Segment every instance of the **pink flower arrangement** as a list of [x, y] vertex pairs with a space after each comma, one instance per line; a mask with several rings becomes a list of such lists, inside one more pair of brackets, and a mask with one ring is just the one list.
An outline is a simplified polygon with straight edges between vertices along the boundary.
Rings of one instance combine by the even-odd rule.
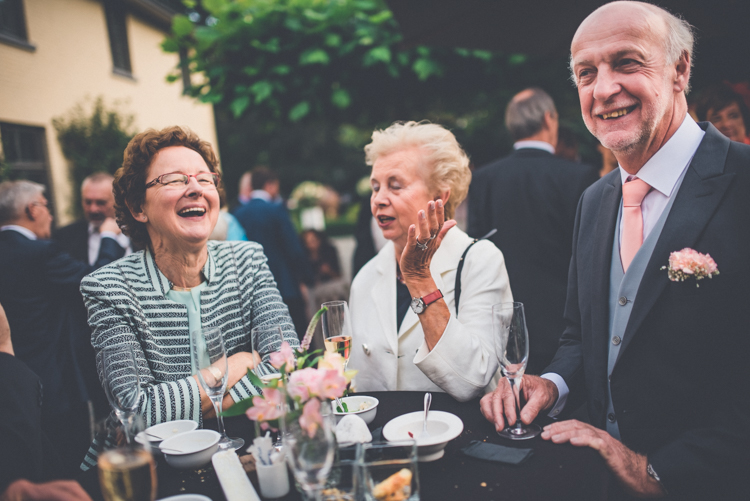
[[288, 342], [283, 341], [281, 345], [280, 351], [276, 352], [270, 354], [270, 362], [273, 367], [279, 370], [283, 367], [285, 368], [285, 372], [292, 372], [294, 369], [296, 360], [293, 351]]
[[282, 342], [280, 351], [270, 354], [270, 364], [281, 372], [280, 377], [265, 383], [258, 378], [252, 371], [248, 370], [248, 377], [254, 385], [262, 389], [262, 394], [249, 398], [237, 403], [224, 414], [228, 416], [244, 413], [251, 420], [256, 422], [256, 429], [278, 428], [278, 421], [282, 415], [283, 406], [287, 407], [287, 419], [292, 416], [299, 420], [299, 424], [312, 438], [322, 422], [322, 417], [320, 411], [322, 403], [343, 396], [356, 371], [344, 371], [344, 360], [340, 353], [308, 352], [311, 337], [320, 315], [324, 310], [320, 310], [313, 318], [301, 347], [295, 350], [286, 342]]
[[702, 254], [690, 248], [685, 248], [680, 251], [672, 252], [669, 258], [669, 265], [661, 267], [661, 270], [668, 269], [668, 276], [671, 281], [684, 281], [693, 276], [696, 281], [696, 287], [700, 287], [698, 281], [707, 278], [711, 278], [715, 275], [719, 275], [717, 264], [709, 254]]

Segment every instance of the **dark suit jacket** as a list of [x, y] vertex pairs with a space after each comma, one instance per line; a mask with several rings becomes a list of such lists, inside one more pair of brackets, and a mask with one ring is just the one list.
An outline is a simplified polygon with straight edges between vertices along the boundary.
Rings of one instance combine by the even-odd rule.
[[57, 230], [52, 235], [52, 239], [58, 242], [61, 248], [69, 254], [75, 259], [80, 261], [89, 262], [88, 240], [89, 239], [88, 228], [89, 223], [84, 218]]
[[[746, 499], [750, 482], [750, 406], [747, 358], [750, 351], [750, 315], [748, 285], [750, 278], [750, 146], [730, 141], [708, 123], [700, 123], [706, 134], [689, 166], [638, 289], [611, 379], [613, 403], [623, 443], [647, 456], [668, 491], [678, 499]], [[589, 188], [582, 196], [577, 213], [565, 315], [567, 325], [555, 358], [547, 370], [562, 375], [571, 390], [570, 399], [586, 398], [593, 425], [604, 428], [607, 397], [608, 321], [609, 276], [615, 227], [621, 196], [621, 174], [616, 170]], [[713, 257], [721, 274], [701, 281], [671, 282], [662, 267], [667, 265], [670, 253], [689, 247]]]
[[53, 448], [41, 431], [41, 412], [43, 401], [42, 383], [39, 377], [22, 362], [10, 354], [0, 352], [0, 426], [0, 434], [3, 452], [0, 456], [0, 494], [4, 491], [11, 482], [22, 478], [35, 482], [44, 482], [58, 474], [59, 463]]
[[258, 198], [254, 198], [248, 203], [237, 208], [233, 214], [244, 228], [249, 240], [261, 244], [268, 259], [268, 265], [277, 283], [278, 289], [283, 299], [297, 298], [301, 296], [299, 285], [303, 282], [309, 284], [313, 282], [312, 272], [306, 254], [302, 248], [287, 211], [283, 205], [270, 203]]
[[579, 198], [585, 189], [598, 179], [596, 172], [588, 166], [559, 158], [541, 149], [523, 148], [502, 159], [483, 167], [474, 173], [469, 195], [468, 234], [477, 239], [493, 229], [499, 230], [490, 238], [504, 255], [514, 300], [523, 303], [530, 337], [529, 373], [537, 374], [550, 363], [556, 351], [559, 338], [565, 327], [563, 316], [575, 213]]
[[45, 400], [45, 413], [62, 413], [70, 410], [72, 402], [86, 402], [87, 394], [80, 370], [78, 359], [81, 344], [90, 342], [90, 330], [81, 325], [78, 310], [81, 297], [79, 289], [82, 278], [98, 267], [122, 257], [124, 250], [112, 238], [103, 238], [98, 261], [93, 267], [86, 262], [75, 260], [55, 243], [47, 240], [31, 240], [18, 232], [10, 230], [0, 232], [0, 301], [6, 312], [10, 326], [16, 357], [23, 362], [40, 377], [44, 386]]

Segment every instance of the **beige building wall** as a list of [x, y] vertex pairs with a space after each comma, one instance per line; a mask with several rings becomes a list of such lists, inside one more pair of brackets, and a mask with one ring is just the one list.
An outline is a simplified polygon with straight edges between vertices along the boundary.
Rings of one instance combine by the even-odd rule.
[[173, 125], [187, 125], [217, 148], [216, 132], [212, 107], [182, 95], [182, 83], [166, 83], [165, 77], [178, 63], [178, 55], [164, 53], [160, 47], [166, 33], [130, 13], [126, 20], [133, 79], [114, 73], [103, 3], [95, 0], [24, 0], [29, 43], [37, 48], [32, 52], [0, 43], [0, 121], [45, 128], [51, 180], [55, 199], [57, 225], [71, 222], [70, 207], [72, 189], [67, 162], [62, 153], [52, 123], [53, 118], [66, 114], [76, 105], [88, 98], [90, 102], [102, 95], [108, 108], [117, 103], [123, 113], [134, 115], [136, 131]]

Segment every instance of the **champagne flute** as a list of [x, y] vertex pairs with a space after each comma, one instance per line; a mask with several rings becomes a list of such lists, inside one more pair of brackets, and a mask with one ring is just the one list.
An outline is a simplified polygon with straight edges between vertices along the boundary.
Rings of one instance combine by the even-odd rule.
[[263, 360], [264, 356], [281, 350], [281, 345], [284, 340], [282, 328], [278, 325], [261, 325], [251, 328], [251, 334], [252, 352], [254, 364], [253, 371], [264, 384], [268, 384], [271, 381], [278, 378], [282, 375], [273, 368], [267, 360]]
[[129, 433], [131, 427], [128, 424], [138, 407], [140, 396], [140, 384], [137, 364], [134, 349], [130, 344], [104, 347], [97, 355], [97, 364], [102, 372], [105, 392], [111, 407], [122, 424], [127, 442], [132, 442], [132, 437]]
[[143, 427], [140, 417], [136, 415], [132, 420], [121, 423], [111, 417], [97, 425], [97, 441], [102, 447], [97, 463], [100, 486], [105, 501], [152, 501], [156, 498], [157, 490], [157, 478], [154, 459], [151, 454], [148, 439], [127, 442], [126, 437], [137, 436]]
[[323, 497], [321, 492], [325, 485], [333, 464], [336, 446], [333, 431], [335, 426], [331, 406], [324, 402], [320, 404], [320, 423], [316, 425], [313, 433], [300, 424], [299, 412], [285, 412], [280, 420], [282, 429], [283, 445], [288, 463], [292, 470], [295, 478], [304, 491], [304, 499], [311, 501], [320, 501]]
[[351, 317], [349, 311], [348, 305], [346, 301], [332, 301], [321, 304], [321, 308], [325, 307], [328, 310], [323, 313], [321, 322], [324, 336], [324, 342], [326, 351], [340, 353], [344, 359], [344, 370], [346, 370], [351, 351], [352, 333]]
[[221, 435], [219, 443], [219, 450], [236, 450], [244, 445], [244, 440], [240, 438], [231, 438], [226, 435], [222, 414], [223, 400], [227, 385], [228, 362], [222, 334], [220, 329], [216, 328], [203, 328], [205, 329], [192, 331], [190, 337], [191, 355], [200, 383], [213, 405], [218, 420], [218, 430]]
[[492, 308], [493, 329], [496, 351], [496, 355], [504, 376], [508, 379], [514, 398], [516, 417], [516, 423], [502, 430], [499, 435], [512, 440], [523, 440], [532, 438], [541, 433], [540, 427], [534, 424], [524, 425], [520, 418], [520, 403], [521, 385], [527, 364], [529, 351], [529, 339], [525, 319], [524, 308], [521, 302], [495, 304]]

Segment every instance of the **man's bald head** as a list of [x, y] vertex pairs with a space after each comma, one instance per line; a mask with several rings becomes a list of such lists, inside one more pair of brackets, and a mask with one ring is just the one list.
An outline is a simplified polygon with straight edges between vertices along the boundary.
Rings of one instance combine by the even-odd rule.
[[[643, 2], [635, 1], [616, 1], [601, 6], [589, 15], [578, 28], [571, 43], [571, 57], [570, 61], [571, 77], [574, 83], [578, 83], [573, 67], [573, 55], [576, 43], [582, 35], [593, 30], [602, 30], [613, 24], [620, 24], [627, 21], [640, 23], [644, 29], [658, 35], [663, 46], [665, 62], [669, 65], [676, 64], [683, 54], [687, 53], [692, 67], [694, 47], [694, 35], [692, 26], [684, 20], [657, 6]], [[686, 95], [689, 90], [689, 84], [685, 90]]]

